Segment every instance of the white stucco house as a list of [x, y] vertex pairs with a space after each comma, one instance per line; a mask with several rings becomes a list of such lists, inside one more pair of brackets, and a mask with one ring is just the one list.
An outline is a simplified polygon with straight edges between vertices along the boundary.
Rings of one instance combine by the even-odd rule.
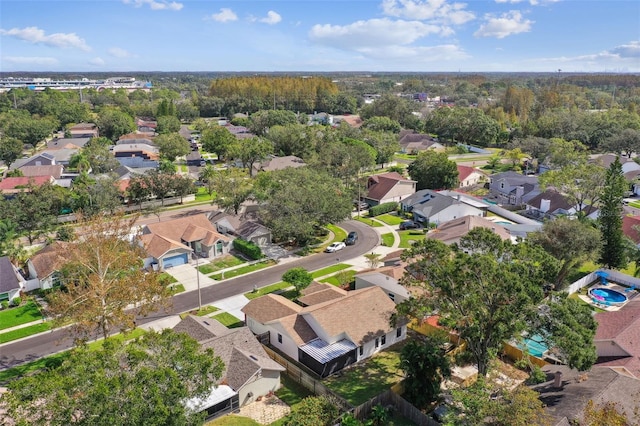
[[399, 283], [399, 281], [405, 273], [405, 268], [403, 264], [393, 266], [387, 266], [376, 269], [366, 270], [359, 272], [354, 276], [355, 280], [355, 289], [357, 290], [377, 286], [384, 290], [387, 295], [394, 303], [398, 304], [408, 299], [411, 295], [407, 288]]
[[411, 196], [401, 201], [401, 210], [412, 213], [416, 221], [426, 224], [433, 224], [437, 225], [464, 216], [485, 216], [485, 210], [474, 205], [466, 203], [464, 199], [459, 196], [453, 197], [441, 194], [431, 190], [425, 189], [417, 192]]

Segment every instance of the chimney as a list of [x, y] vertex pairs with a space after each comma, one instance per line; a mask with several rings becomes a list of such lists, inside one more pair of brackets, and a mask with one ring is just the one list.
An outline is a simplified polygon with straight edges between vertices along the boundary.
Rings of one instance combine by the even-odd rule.
[[562, 372], [560, 371], [556, 371], [554, 375], [554, 382], [553, 384], [554, 388], [559, 389], [563, 388], [562, 383]]

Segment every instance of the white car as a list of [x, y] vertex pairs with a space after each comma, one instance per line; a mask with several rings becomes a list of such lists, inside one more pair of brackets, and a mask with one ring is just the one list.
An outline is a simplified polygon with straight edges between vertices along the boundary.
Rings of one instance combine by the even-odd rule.
[[329, 253], [333, 253], [340, 250], [344, 249], [346, 246], [344, 242], [335, 242], [331, 244], [326, 248], [325, 252]]

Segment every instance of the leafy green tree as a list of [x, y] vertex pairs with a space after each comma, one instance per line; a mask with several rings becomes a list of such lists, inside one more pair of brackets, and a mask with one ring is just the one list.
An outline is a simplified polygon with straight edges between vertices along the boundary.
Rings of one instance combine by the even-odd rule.
[[251, 122], [249, 128], [251, 132], [259, 136], [263, 136], [267, 133], [269, 128], [276, 125], [284, 126], [290, 124], [296, 124], [298, 121], [296, 114], [294, 112], [285, 110], [263, 110], [250, 115]]
[[482, 146], [490, 146], [495, 143], [500, 132], [500, 126], [494, 119], [488, 116], [479, 108], [471, 108], [456, 107], [452, 108], [438, 108], [428, 114], [425, 123], [425, 128], [428, 132], [437, 134], [442, 142], [448, 141], [452, 145], [456, 142], [466, 144], [476, 144]]
[[211, 164], [207, 164], [205, 167], [200, 170], [199, 176], [199, 180], [206, 185], [207, 192], [211, 197], [215, 190], [215, 185], [216, 181], [215, 179], [217, 171]]
[[626, 262], [624, 236], [622, 229], [622, 201], [628, 186], [624, 177], [622, 170], [622, 166], [617, 156], [615, 160], [606, 172], [605, 184], [602, 193], [600, 214], [598, 219], [602, 237], [603, 246], [600, 258], [600, 263], [610, 268], [619, 268], [625, 266]]
[[239, 211], [241, 204], [247, 200], [252, 193], [253, 183], [251, 179], [246, 176], [241, 170], [235, 168], [231, 168], [220, 171], [215, 171], [212, 176], [208, 179], [207, 186], [213, 188], [216, 193], [216, 198], [215, 202], [222, 208], [233, 211], [237, 215]]
[[176, 133], [180, 130], [181, 124], [180, 120], [176, 117], [172, 115], [162, 116], [158, 117], [157, 122], [157, 132], [162, 135], [163, 134]]
[[21, 234], [26, 235], [30, 245], [38, 238], [53, 229], [56, 223], [56, 216], [61, 212], [56, 209], [53, 197], [46, 196], [47, 189], [31, 187], [28, 187], [28, 191], [17, 193], [12, 199], [0, 201], [0, 217], [10, 220], [17, 225], [17, 229]]
[[133, 117], [121, 110], [116, 108], [107, 108], [101, 110], [96, 123], [102, 136], [107, 138], [115, 142], [123, 135], [133, 132], [136, 128]]
[[155, 142], [159, 148], [161, 157], [165, 158], [173, 162], [175, 161], [177, 157], [188, 155], [191, 149], [188, 141], [178, 133], [160, 134], [155, 140]]
[[161, 158], [159, 162], [158, 169], [161, 173], [170, 174], [174, 175], [177, 171], [177, 167], [175, 163], [170, 160], [166, 158]]
[[183, 197], [187, 195], [193, 194], [196, 192], [196, 188], [194, 182], [189, 176], [177, 175], [173, 179], [173, 185], [174, 195], [181, 197], [181, 204], [183, 201]]
[[203, 129], [200, 140], [204, 151], [214, 153], [217, 155], [219, 160], [223, 160], [226, 159], [230, 149], [236, 141], [236, 137], [230, 133], [228, 129], [222, 126], [209, 126]]
[[366, 105], [362, 108], [360, 114], [363, 119], [367, 120], [373, 117], [386, 117], [397, 122], [404, 126], [412, 117], [413, 107], [412, 103], [408, 100], [394, 95], [385, 94], [374, 102]]
[[609, 151], [618, 154], [623, 154], [630, 158], [633, 152], [640, 152], [640, 130], [629, 128], [611, 136], [604, 141], [601, 147], [607, 151]]
[[276, 125], [271, 127], [265, 137], [273, 143], [275, 153], [281, 156], [295, 155], [301, 158], [309, 158], [315, 147], [316, 139], [314, 132], [314, 126], [308, 126], [300, 124], [289, 124], [285, 126]]
[[78, 173], [89, 172], [90, 170], [90, 163], [86, 155], [82, 151], [72, 155], [69, 161], [69, 167], [76, 170]]
[[34, 150], [40, 142], [41, 142], [55, 130], [59, 126], [59, 122], [54, 117], [39, 117], [20, 114], [12, 116], [4, 126], [6, 136], [12, 137], [17, 139], [24, 143], [32, 146]]
[[174, 191], [174, 181], [175, 175], [172, 173], [166, 173], [155, 170], [151, 170], [145, 174], [144, 181], [149, 190], [156, 198], [161, 200], [161, 206], [164, 206], [164, 199]]
[[516, 170], [517, 168], [519, 171], [519, 167], [521, 163], [522, 159], [526, 157], [526, 153], [525, 155], [520, 148], [515, 148], [510, 150], [506, 151], [505, 156], [512, 164], [512, 169]]
[[539, 179], [540, 185], [544, 188], [551, 187], [562, 193], [568, 203], [576, 208], [578, 216], [590, 214], [599, 203], [605, 181], [605, 169], [596, 164], [583, 162], [578, 164], [570, 163], [561, 168], [548, 171], [542, 174]]
[[416, 407], [425, 407], [436, 399], [440, 393], [441, 382], [451, 375], [450, 365], [444, 350], [444, 339], [431, 337], [424, 340], [412, 340], [403, 347], [400, 358], [400, 368], [405, 372], [405, 395]]
[[[593, 400], [589, 400], [585, 408], [585, 412], [581, 426], [598, 426], [602, 425], [613, 426], [631, 426], [630, 419], [622, 408], [617, 405], [619, 404], [612, 402], [606, 402], [597, 406]], [[638, 417], [636, 414], [636, 420]]]
[[111, 142], [108, 138], [102, 137], [93, 138], [82, 148], [81, 152], [86, 158], [93, 173], [98, 174], [113, 172], [121, 164], [115, 158], [109, 149]]
[[253, 176], [253, 165], [258, 162], [264, 159], [273, 152], [273, 145], [268, 139], [257, 137], [238, 140], [233, 143], [229, 149], [230, 156], [240, 161], [244, 167], [249, 170], [249, 176]]
[[152, 195], [151, 187], [146, 176], [133, 176], [130, 180], [128, 185], [127, 192], [129, 199], [140, 206], [140, 210], [142, 210], [142, 203], [147, 200]]
[[582, 221], [565, 218], [557, 218], [557, 219], [545, 222], [541, 230], [527, 235], [527, 240], [539, 245], [558, 260], [561, 266], [555, 281], [555, 288], [559, 290], [564, 287], [567, 275], [577, 266], [588, 260], [596, 260], [602, 245], [602, 238], [598, 229]]
[[384, 165], [392, 161], [395, 153], [400, 151], [400, 146], [395, 135], [387, 132], [366, 132], [364, 136], [366, 142], [376, 150], [376, 164]]
[[282, 275], [282, 280], [294, 286], [296, 291], [296, 295], [299, 296], [304, 289], [310, 285], [313, 280], [312, 275], [304, 268], [300, 267], [296, 267], [288, 270]]
[[331, 426], [340, 414], [338, 406], [329, 396], [310, 396], [305, 398], [295, 406], [290, 415], [285, 418], [284, 422], [284, 426]]
[[209, 395], [214, 384], [221, 376], [224, 366], [220, 358], [210, 349], [202, 350], [197, 342], [186, 334], [166, 329], [159, 333], [151, 331], [131, 342], [108, 340], [98, 350], [85, 347], [74, 349], [60, 366], [25, 376], [11, 383], [10, 390], [2, 398], [8, 409], [9, 416], [19, 424], [42, 425], [61, 424], [95, 425], [202, 425], [205, 417], [188, 409], [184, 402], [196, 398], [204, 399]]
[[[83, 238], [69, 245], [65, 253], [65, 261], [61, 280], [65, 291], [51, 293], [48, 299], [50, 313], [57, 324], [72, 324], [66, 328], [78, 341], [85, 341], [97, 331], [105, 340], [116, 330], [128, 330], [134, 328], [136, 315], [144, 316], [153, 311], [168, 305], [170, 294], [168, 289], [159, 279], [159, 274], [146, 272], [142, 267], [142, 260], [145, 256], [143, 248], [129, 241], [136, 218], [126, 219], [119, 216], [114, 218], [98, 217], [82, 222]], [[135, 306], [135, 310], [129, 308]]]
[[456, 163], [449, 160], [447, 154], [428, 150], [420, 153], [412, 164], [408, 166], [407, 170], [411, 179], [417, 181], [416, 190], [427, 189], [449, 189], [458, 187], [458, 172]]
[[415, 244], [402, 255], [413, 274], [405, 278], [405, 285], [421, 287], [427, 296], [417, 296], [413, 302], [398, 304], [398, 313], [422, 318], [426, 313], [437, 311], [444, 318], [454, 324], [456, 329], [467, 343], [467, 348], [477, 365], [480, 376], [486, 376], [490, 360], [494, 358], [505, 341], [529, 328], [529, 321], [536, 315], [538, 303], [543, 299], [543, 287], [557, 274], [557, 262], [540, 248], [523, 243], [514, 246], [510, 241], [504, 242], [488, 229], [476, 228], [460, 240], [459, 247], [450, 247], [439, 241], [428, 239]]
[[401, 126], [399, 122], [388, 117], [373, 116], [365, 120], [362, 126], [365, 129], [378, 132], [384, 132], [399, 133], [401, 129]]
[[16, 138], [12, 137], [5, 137], [0, 137], [0, 160], [9, 168], [16, 160], [22, 156], [22, 152], [24, 146], [22, 142]]

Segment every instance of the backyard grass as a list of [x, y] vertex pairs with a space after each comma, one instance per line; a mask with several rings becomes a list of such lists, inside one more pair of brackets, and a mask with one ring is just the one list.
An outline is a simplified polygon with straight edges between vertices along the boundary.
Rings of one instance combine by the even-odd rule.
[[314, 279], [317, 278], [331, 274], [348, 268], [352, 266], [347, 264], [341, 263], [333, 265], [332, 265], [328, 267], [317, 270], [311, 273], [311, 274]]
[[386, 233], [381, 235], [382, 243], [383, 246], [392, 247], [395, 241], [395, 237], [393, 233]]
[[341, 242], [345, 240], [347, 236], [347, 235], [346, 231], [336, 225], [330, 224], [326, 226], [334, 235], [332, 242]]
[[[285, 374], [281, 374], [281, 381], [282, 387], [275, 392], [276, 396], [279, 398], [293, 409], [305, 398], [314, 394], [291, 379]], [[270, 426], [283, 426], [286, 417], [270, 424]]]
[[223, 312], [212, 317], [212, 318], [216, 320], [228, 328], [234, 328], [241, 327], [245, 324], [240, 320], [231, 314], [227, 312]]
[[224, 257], [204, 265], [198, 266], [198, 270], [202, 273], [206, 275], [211, 274], [217, 271], [224, 269], [229, 268], [240, 265], [247, 261], [232, 255], [226, 255]]
[[384, 351], [380, 352], [363, 363], [344, 370], [342, 375], [331, 377], [323, 382], [327, 386], [347, 400], [354, 406], [359, 405], [388, 389], [394, 384], [403, 379], [403, 372], [399, 369], [400, 359], [401, 343], [393, 346]]
[[248, 265], [230, 271], [224, 272], [224, 279], [222, 274], [216, 274], [209, 276], [215, 280], [227, 279], [242, 275], [259, 270], [263, 269], [276, 264], [276, 262], [272, 260], [268, 260], [250, 265]]
[[350, 270], [342, 272], [341, 272], [325, 279], [321, 280], [322, 283], [327, 283], [339, 287], [343, 285], [340, 282], [340, 276], [343, 272], [346, 276], [345, 279], [346, 283], [350, 283], [355, 280], [354, 279], [354, 275], [358, 272], [354, 270]]
[[0, 311], [0, 330], [42, 319], [42, 315], [37, 304], [31, 300], [21, 306], [8, 309], [4, 309]]
[[365, 217], [355, 217], [352, 219], [354, 219], [372, 227], [381, 227], [384, 225], [383, 224], [376, 220], [371, 218]]
[[4, 333], [0, 333], [0, 344], [8, 342], [26, 337], [43, 332], [47, 331], [51, 329], [51, 324], [46, 322], [17, 329]]
[[398, 216], [387, 213], [377, 216], [376, 219], [380, 220], [386, 224], [389, 225], [393, 226], [398, 225], [404, 221], [405, 219], [402, 218]]
[[247, 417], [243, 417], [235, 415], [227, 415], [222, 417], [215, 419], [209, 422], [205, 423], [205, 426], [259, 426], [261, 424]]
[[244, 296], [251, 300], [262, 296], [271, 293], [291, 287], [290, 283], [280, 282], [256, 290], [258, 291], [245, 293]]
[[588, 305], [595, 313], [604, 312], [606, 311], [593, 305], [587, 302], [580, 298], [578, 293], [574, 293], [570, 295], [569, 294], [568, 298], [576, 300], [580, 303], [583, 304]]
[[425, 234], [420, 230], [407, 230], [403, 231], [399, 231], [398, 233], [400, 236], [400, 241], [399, 248], [407, 248], [411, 247], [414, 242], [420, 241], [425, 239]]

